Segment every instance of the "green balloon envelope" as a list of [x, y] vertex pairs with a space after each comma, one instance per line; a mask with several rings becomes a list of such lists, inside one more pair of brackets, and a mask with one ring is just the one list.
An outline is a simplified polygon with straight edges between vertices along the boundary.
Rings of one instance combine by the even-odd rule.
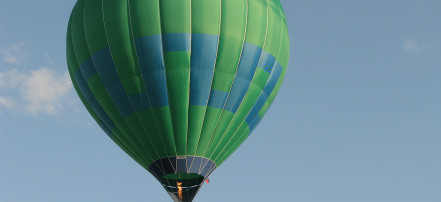
[[67, 33], [67, 58], [70, 75], [77, 93], [91, 115], [112, 140], [137, 162], [155, 176], [175, 201], [192, 201], [204, 180], [238, 148], [256, 127], [272, 103], [282, 83], [287, 67], [289, 55], [289, 37], [283, 8], [278, 0], [78, 0], [70, 17]]

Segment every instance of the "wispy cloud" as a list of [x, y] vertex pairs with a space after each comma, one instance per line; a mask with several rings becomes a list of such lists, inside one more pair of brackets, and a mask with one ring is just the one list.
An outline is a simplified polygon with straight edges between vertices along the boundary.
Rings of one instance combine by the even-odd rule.
[[63, 109], [64, 105], [72, 94], [72, 84], [67, 72], [62, 73], [58, 73], [51, 69], [43, 67], [34, 71], [24, 72], [20, 72], [15, 69], [8, 70], [4, 72], [0, 72], [0, 91], [9, 93], [8, 96], [0, 96], [0, 105], [9, 110], [15, 110], [27, 112], [35, 115], [41, 112], [47, 114], [56, 114], [59, 110]]
[[20, 43], [14, 44], [6, 47], [0, 48], [0, 55], [3, 61], [10, 64], [15, 64], [20, 62], [25, 58], [25, 54], [24, 54], [22, 49], [24, 48], [25, 44], [26, 43], [22, 42]]
[[0, 106], [2, 106], [9, 110], [10, 110], [16, 107], [16, 102], [12, 99], [9, 97], [1, 97], [0, 95]]
[[413, 54], [419, 54], [427, 50], [432, 48], [437, 45], [438, 41], [437, 40], [433, 40], [430, 42], [422, 42], [415, 40], [409, 40], [409, 39], [404, 41], [403, 47], [406, 52]]

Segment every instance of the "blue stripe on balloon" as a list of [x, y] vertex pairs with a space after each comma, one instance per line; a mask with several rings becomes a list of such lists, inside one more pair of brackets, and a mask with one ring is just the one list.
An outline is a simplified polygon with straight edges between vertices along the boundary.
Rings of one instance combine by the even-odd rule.
[[164, 34], [162, 35], [163, 45], [164, 52], [181, 51], [191, 51], [191, 33], [167, 33], [169, 34]]
[[106, 89], [113, 102], [123, 117], [127, 117], [135, 113], [133, 109], [130, 101], [125, 91], [124, 87], [120, 81], [119, 81], [107, 86], [106, 85]]
[[74, 74], [74, 79], [76, 84], [77, 84], [80, 91], [83, 96], [92, 109], [103, 123], [102, 127], [106, 129], [105, 131], [110, 131], [110, 133], [107, 134], [109, 135], [113, 134], [111, 132], [112, 130], [115, 126], [114, 122], [113, 122], [98, 102], [91, 91], [89, 87], [84, 79], [83, 75], [81, 73], [81, 69]]
[[253, 78], [254, 73], [259, 63], [262, 53], [262, 49], [259, 47], [249, 43], [245, 43], [237, 72], [237, 76], [243, 77], [243, 78], [251, 81]]
[[250, 85], [259, 62], [262, 52], [261, 48], [251, 44], [245, 43], [237, 72], [234, 82], [229, 94], [227, 103], [226, 104], [225, 109], [231, 112], [235, 113], [239, 107]]
[[162, 38], [161, 35], [154, 35], [142, 37], [135, 39], [135, 44], [138, 57], [139, 63], [145, 86], [146, 86], [148, 98], [150, 99], [150, 103], [152, 108], [156, 108], [166, 106], [168, 106], [169, 103], [167, 91], [165, 71], [163, 56]]
[[258, 114], [260, 110], [264, 105], [268, 97], [265, 93], [262, 92], [252, 109], [247, 116], [245, 120], [247, 122], [251, 133], [254, 128], [258, 125], [260, 119], [259, 118], [259, 114]]
[[89, 58], [81, 64], [80, 67], [81, 72], [83, 76], [86, 81], [91, 77], [97, 73], [94, 66], [93, 62], [91, 58]]
[[89, 100], [90, 101], [94, 100], [95, 98], [82, 74], [81, 68], [80, 70], [75, 73], [74, 76], [75, 81], [79, 88], [83, 96], [88, 102], [90, 104]]
[[167, 91], [166, 80], [165, 71], [157, 71], [159, 72], [155, 72], [145, 75], [144, 78], [145, 82], [147, 85], [147, 90], [148, 96], [150, 100], [152, 108], [156, 108], [161, 107], [168, 106], [169, 103]]
[[271, 94], [275, 87], [279, 79], [283, 69], [281, 65], [277, 62], [276, 62], [269, 79], [264, 89], [264, 91], [268, 96]]
[[132, 104], [133, 108], [135, 112], [140, 112], [149, 109], [150, 107], [148, 100], [147, 94], [148, 93], [144, 92], [143, 93], [132, 95], [129, 96], [130, 101]]
[[269, 53], [265, 51], [263, 51], [261, 58], [261, 60], [259, 64], [259, 68], [261, 68], [267, 72], [267, 73], [271, 73], [272, 68], [273, 68], [276, 61], [276, 58]]
[[143, 70], [143, 73], [149, 73], [164, 70], [163, 52], [162, 43], [162, 39], [161, 35], [154, 35], [142, 37], [135, 39], [135, 44], [138, 56], [138, 59], [141, 66], [141, 70]]
[[[255, 128], [259, 122], [259, 118], [258, 113], [265, 103], [268, 98], [266, 94], [263, 91], [261, 94], [246, 118], [246, 122], [248, 123], [250, 130]], [[271, 73], [272, 68], [274, 67], [276, 62], [276, 58], [269, 53], [263, 50], [262, 54], [261, 59], [258, 66], [266, 71], [266, 72]]]
[[208, 107], [218, 108], [219, 109], [223, 109], [227, 96], [227, 94], [229, 93], [220, 91], [212, 89], [211, 90], [210, 95], [208, 103]]
[[190, 105], [206, 106], [208, 101], [209, 96], [212, 82], [216, 58], [218, 43], [218, 36], [216, 35], [194, 33], [192, 34], [191, 61], [191, 68], [190, 91]]
[[193, 33], [191, 41], [192, 42], [191, 47], [191, 70], [213, 70], [215, 65], [218, 45], [218, 36], [216, 35]]
[[97, 71], [110, 97], [120, 113], [124, 118], [134, 113], [132, 106], [123, 86], [120, 80], [109, 48], [104, 48], [92, 56], [92, 59], [95, 65]]
[[239, 107], [250, 85], [251, 81], [242, 77], [236, 77], [234, 81], [233, 86], [231, 90], [229, 95], [228, 100], [225, 106], [225, 110], [235, 113]]
[[[250, 125], [257, 116], [257, 123], [259, 120], [258, 113], [265, 103], [269, 94], [273, 91], [281, 72], [281, 66], [276, 61], [275, 57], [269, 53], [254, 45], [249, 43], [245, 43], [238, 69], [237, 74], [230, 92], [224, 92], [211, 89], [218, 45], [218, 35], [194, 33], [174, 33], [169, 34], [155, 35], [142, 37], [135, 39], [135, 44], [141, 71], [147, 91], [140, 94], [127, 96], [118, 74], [110, 52], [109, 48], [105, 48], [97, 52], [80, 66], [83, 77], [87, 79], [98, 73], [106, 89], [117, 108], [124, 117], [128, 116], [134, 113], [153, 108], [168, 106], [169, 102], [167, 92], [166, 80], [163, 56], [163, 52], [174, 51], [191, 51], [191, 64], [190, 105], [205, 106], [208, 101], [208, 106], [220, 109], [224, 109], [235, 113], [244, 97], [252, 80], [255, 71], [257, 67], [263, 69], [271, 75], [262, 93], [267, 95], [261, 95], [246, 120]], [[89, 104], [99, 105], [97, 101], [90, 100]], [[276, 72], [272, 73], [274, 67]]]
[[276, 62], [268, 80], [261, 94], [258, 99], [258, 100], [248, 115], [245, 120], [246, 121], [248, 125], [250, 130], [250, 135], [252, 131], [253, 131], [260, 121], [262, 117], [259, 117], [259, 112], [265, 104], [267, 102], [268, 98], [273, 91], [281, 75], [282, 71], [282, 66], [277, 62]]
[[109, 48], [108, 47], [99, 51], [92, 55], [92, 59], [98, 74], [103, 82], [104, 86], [106, 87], [116, 82], [120, 81], [111, 53]]
[[213, 75], [213, 71], [211, 70], [191, 70], [190, 91], [190, 105], [203, 106], [207, 106], [207, 104], [211, 88], [211, 84]]

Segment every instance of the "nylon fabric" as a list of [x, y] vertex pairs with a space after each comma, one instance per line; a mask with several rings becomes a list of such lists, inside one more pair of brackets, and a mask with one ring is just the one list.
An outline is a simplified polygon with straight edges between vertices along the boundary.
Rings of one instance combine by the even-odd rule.
[[288, 66], [289, 50], [289, 40], [285, 16], [279, 0], [78, 0], [69, 19], [67, 38], [67, 57], [69, 72], [76, 91], [87, 109], [97, 123], [110, 138], [144, 168], [154, 167], [156, 172], [162, 169], [176, 173], [185, 172], [210, 173], [219, 166], [239, 147], [258, 125], [273, 102], [281, 86]]

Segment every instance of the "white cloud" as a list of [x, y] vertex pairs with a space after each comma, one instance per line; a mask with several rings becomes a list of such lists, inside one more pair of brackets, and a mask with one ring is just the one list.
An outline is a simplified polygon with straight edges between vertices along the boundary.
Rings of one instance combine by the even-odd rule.
[[21, 62], [25, 57], [25, 55], [22, 50], [25, 45], [24, 41], [20, 43], [11, 45], [5, 48], [1, 48], [0, 51], [0, 55], [3, 61], [7, 63], [14, 64]]
[[60, 74], [51, 69], [43, 67], [34, 71], [24, 72], [20, 72], [15, 69], [9, 70], [5, 72], [0, 72], [0, 88], [1, 92], [9, 92], [9, 97], [0, 97], [0, 104], [7, 109], [12, 110], [18, 110], [30, 113], [35, 115], [41, 112], [48, 114], [55, 114], [62, 109], [65, 104], [70, 102], [69, 98], [72, 94], [72, 84], [67, 72]]
[[8, 97], [1, 97], [0, 95], [0, 106], [6, 107], [5, 108], [10, 110], [16, 107], [16, 104], [14, 100]]
[[72, 85], [69, 76], [67, 72], [60, 76], [56, 75], [54, 71], [50, 69], [43, 68], [36, 71], [31, 72], [31, 74], [26, 80], [23, 84], [23, 95], [26, 101], [27, 100], [29, 104], [27, 108], [30, 112], [35, 114], [41, 110], [45, 112], [51, 114], [55, 114], [56, 110], [62, 108], [62, 104], [60, 101], [60, 99], [67, 95], [71, 89]]
[[5, 72], [0, 72], [0, 88], [15, 88], [25, 79], [25, 75], [19, 72], [15, 69], [10, 69], [12, 70], [8, 70]]
[[438, 40], [435, 39], [430, 42], [422, 42], [415, 40], [405, 40], [404, 43], [403, 47], [406, 52], [413, 54], [419, 54], [430, 49], [436, 48], [436, 47], [438, 44]]
[[418, 52], [422, 51], [423, 47], [418, 42], [411, 40], [406, 40], [404, 44], [404, 48], [407, 52], [412, 53], [420, 53]]

